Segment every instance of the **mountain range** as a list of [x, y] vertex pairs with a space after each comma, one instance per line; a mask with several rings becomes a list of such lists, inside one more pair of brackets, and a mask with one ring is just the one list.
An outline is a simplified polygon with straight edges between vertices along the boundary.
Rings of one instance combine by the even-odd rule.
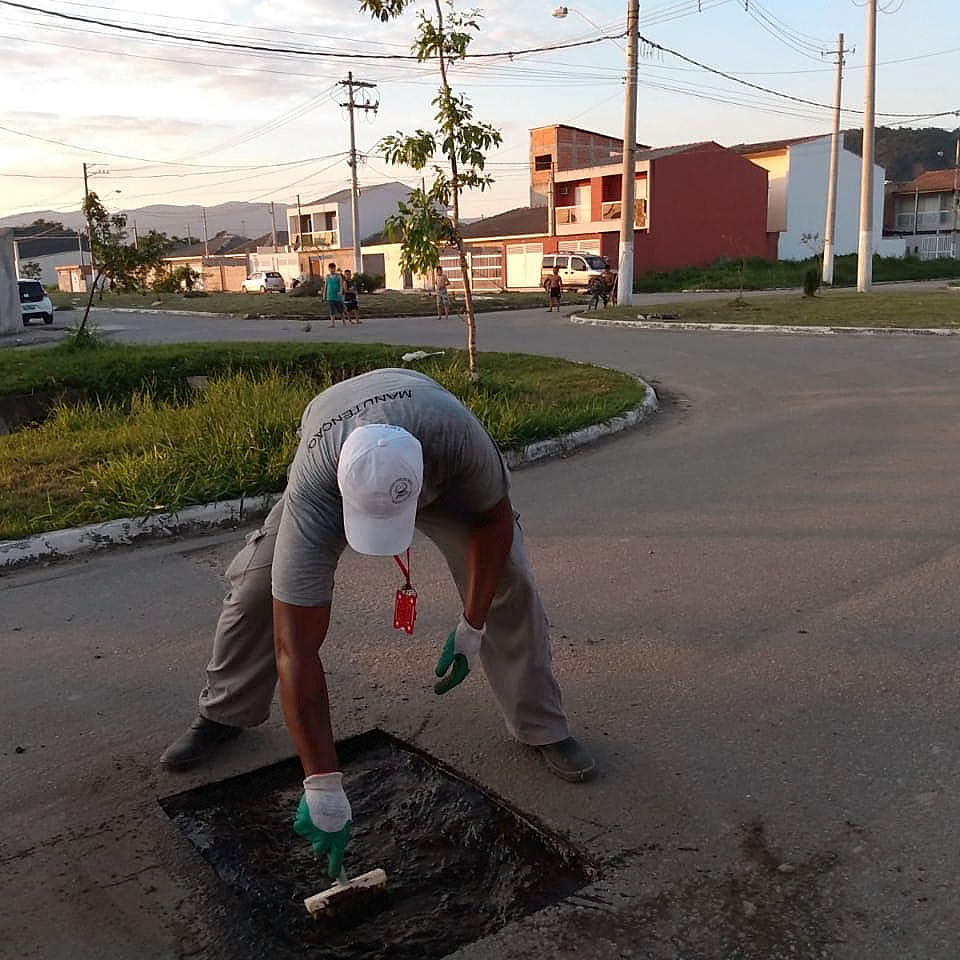
[[[251, 237], [263, 235], [272, 229], [269, 203], [228, 202], [206, 208], [207, 232], [211, 237], [221, 231]], [[152, 229], [172, 235], [186, 236], [188, 232], [195, 237], [203, 237], [203, 229], [200, 209], [197, 205], [184, 206], [157, 204], [125, 211], [130, 226], [136, 221], [137, 229], [143, 233]], [[77, 229], [84, 224], [80, 212], [62, 212], [54, 210], [38, 210], [30, 212], [0, 217], [0, 228], [27, 225], [38, 219], [63, 223], [66, 228]], [[286, 208], [276, 204], [276, 230], [287, 229]]]

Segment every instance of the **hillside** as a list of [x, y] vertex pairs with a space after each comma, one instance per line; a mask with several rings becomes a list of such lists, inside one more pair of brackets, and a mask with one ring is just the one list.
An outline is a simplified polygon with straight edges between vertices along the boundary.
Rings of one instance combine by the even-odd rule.
[[[948, 169], [954, 166], [958, 132], [935, 127], [921, 128], [900, 128], [878, 127], [876, 131], [876, 162], [885, 168], [888, 180], [904, 181], [911, 180], [925, 170]], [[846, 148], [860, 154], [862, 149], [862, 129], [844, 131], [844, 143]]]
[[[206, 209], [208, 234], [212, 236], [223, 230], [240, 235], [255, 236], [267, 233], [272, 228], [268, 203], [227, 202]], [[201, 210], [197, 205], [185, 206], [156, 204], [125, 211], [131, 224], [135, 220], [139, 231], [157, 230], [172, 235], [185, 235], [188, 227], [193, 236], [202, 236]], [[76, 229], [82, 226], [83, 222], [80, 212], [63, 212], [52, 210], [38, 210], [31, 212], [0, 217], [0, 227], [27, 225], [38, 219], [60, 222], [67, 228]], [[276, 227], [278, 231], [286, 229], [286, 207], [276, 204]]]

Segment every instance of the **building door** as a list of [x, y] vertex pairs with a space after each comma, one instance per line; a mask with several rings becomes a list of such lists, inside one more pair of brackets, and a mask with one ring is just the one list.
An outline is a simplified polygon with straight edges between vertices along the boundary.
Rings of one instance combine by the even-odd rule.
[[528, 243], [507, 245], [506, 250], [506, 286], [510, 289], [539, 288], [541, 281], [541, 268], [543, 252], [543, 243]]

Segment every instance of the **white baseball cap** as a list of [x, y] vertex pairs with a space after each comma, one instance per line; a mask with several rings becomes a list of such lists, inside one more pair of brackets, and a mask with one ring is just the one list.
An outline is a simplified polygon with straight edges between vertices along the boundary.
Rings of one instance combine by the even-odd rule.
[[403, 428], [385, 424], [369, 424], [355, 428], [343, 443], [338, 464], [338, 481], [343, 503], [344, 531], [348, 543], [357, 552], [369, 555], [388, 556], [403, 553], [412, 543], [418, 502], [423, 480], [423, 456], [420, 441]]

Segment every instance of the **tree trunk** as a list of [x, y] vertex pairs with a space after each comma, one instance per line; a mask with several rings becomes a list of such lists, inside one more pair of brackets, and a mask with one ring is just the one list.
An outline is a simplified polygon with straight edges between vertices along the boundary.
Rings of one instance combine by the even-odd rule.
[[93, 279], [82, 320], [78, 328], [78, 333], [83, 333], [86, 327], [90, 310], [92, 305], [93, 298], [97, 288], [97, 285], [102, 276], [102, 271], [99, 271]]
[[459, 257], [464, 284], [465, 318], [467, 333], [468, 366], [471, 381], [476, 383], [479, 379], [479, 373], [477, 365], [476, 342], [476, 327], [472, 295], [472, 286], [468, 268], [468, 264], [463, 243], [459, 238], [457, 242]]
[[[464, 247], [459, 228], [459, 198], [458, 167], [455, 142], [456, 130], [448, 130], [454, 143], [448, 156], [451, 167], [452, 179], [451, 203], [452, 209], [451, 219], [456, 240], [464, 286], [465, 318], [467, 329], [467, 344], [469, 375], [472, 382], [477, 382], [479, 378], [476, 345], [476, 325], [473, 304], [471, 281]], [[443, 17], [440, 0], [434, 0], [438, 18], [438, 29], [440, 34], [439, 63], [443, 89], [446, 97], [450, 98], [450, 91], [443, 48]]]

